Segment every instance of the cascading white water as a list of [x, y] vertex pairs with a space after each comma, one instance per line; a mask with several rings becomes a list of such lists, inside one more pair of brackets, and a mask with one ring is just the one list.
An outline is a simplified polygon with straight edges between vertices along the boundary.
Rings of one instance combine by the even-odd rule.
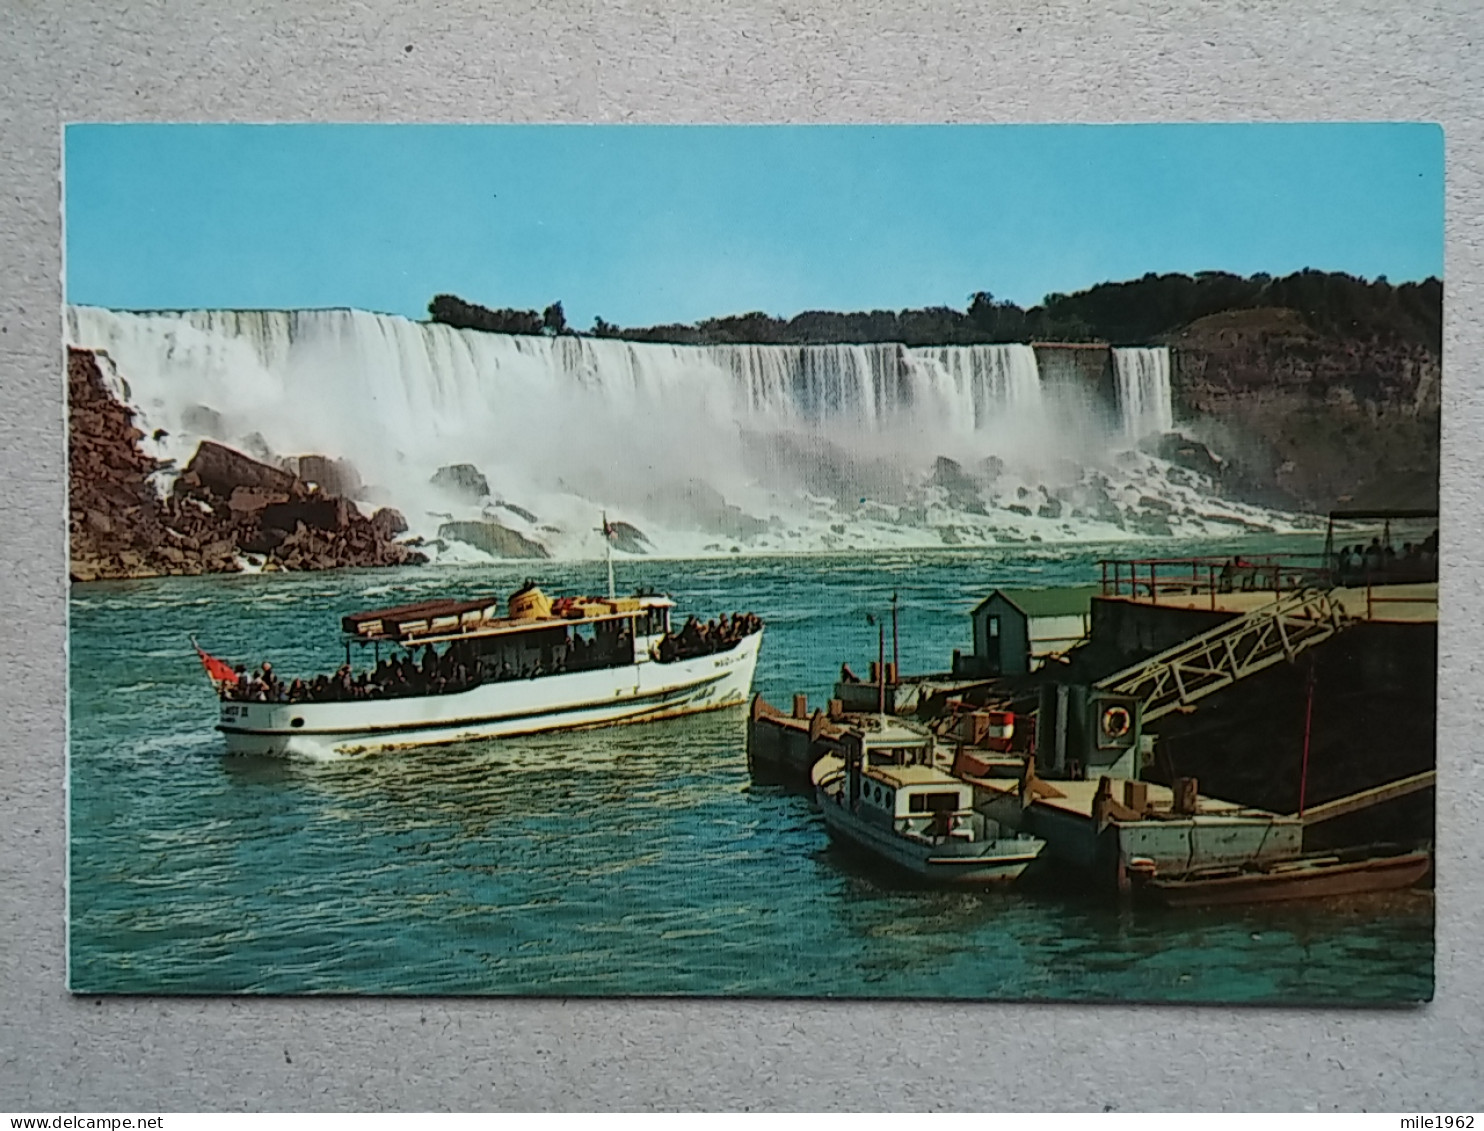
[[[368, 485], [363, 502], [397, 505], [418, 533], [433, 535], [446, 517], [477, 517], [480, 506], [452, 499], [428, 482], [439, 466], [472, 462], [488, 477], [494, 498], [519, 505], [490, 517], [537, 513], [523, 530], [566, 553], [592, 553], [593, 514], [602, 506], [639, 516], [684, 553], [718, 537], [782, 549], [830, 548], [843, 516], [860, 522], [870, 500], [885, 507], [872, 538], [934, 542], [940, 522], [980, 522], [979, 539], [993, 540], [998, 523], [1063, 509], [1040, 502], [1057, 483], [1075, 488], [1081, 475], [1121, 474], [1107, 461], [1064, 426], [1069, 410], [1098, 417], [1084, 396], [1058, 393], [1056, 406], [1046, 405], [1035, 352], [1026, 344], [911, 348], [893, 344], [794, 346], [683, 346], [566, 336], [555, 338], [484, 333], [357, 311], [202, 311], [138, 314], [75, 306], [67, 311], [68, 343], [96, 350], [117, 373], [152, 454], [184, 465], [202, 438], [216, 439], [263, 458], [317, 453], [350, 460]], [[1115, 350], [1119, 404], [1128, 440], [1170, 426], [1168, 353]], [[956, 460], [977, 485], [979, 503], [963, 493], [963, 479], [929, 480], [937, 456]], [[1046, 520], [1037, 537], [1073, 537], [1074, 528]], [[1132, 500], [1153, 488], [1129, 488]]]
[[639, 428], [635, 439], [658, 440], [669, 424], [827, 431], [833, 439], [935, 428], [966, 436], [1033, 419], [1040, 405], [1035, 353], [1026, 345], [997, 345], [912, 349], [893, 344], [796, 346], [680, 346], [577, 337], [543, 338], [480, 333], [355, 311], [201, 311], [138, 315], [77, 306], [68, 312], [68, 341], [107, 352], [133, 390], [131, 399], [154, 427], [189, 435], [195, 405], [213, 411], [228, 441], [258, 434], [273, 451], [326, 450], [379, 465], [391, 457], [418, 462], [484, 458], [492, 447], [517, 444], [538, 418], [555, 413], [571, 437], [588, 426]]
[[1042, 406], [1042, 388], [1034, 349], [1028, 345], [1009, 345], [921, 348], [908, 351], [915, 371], [944, 410], [944, 424], [958, 433], [982, 431], [998, 420], [1014, 417], [1040, 423]]
[[1113, 348], [1117, 401], [1124, 434], [1133, 443], [1148, 435], [1172, 431], [1173, 417], [1169, 350], [1164, 347]]

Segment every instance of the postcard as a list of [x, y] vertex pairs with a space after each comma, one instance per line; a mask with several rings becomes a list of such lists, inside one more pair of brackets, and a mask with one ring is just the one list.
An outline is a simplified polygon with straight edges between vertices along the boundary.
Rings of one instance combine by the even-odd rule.
[[1428, 123], [1239, 125], [702, 127], [76, 124], [65, 130], [65, 361], [69, 446], [69, 987], [87, 994], [664, 995], [1373, 1005], [1432, 998], [1443, 215], [1443, 134]]

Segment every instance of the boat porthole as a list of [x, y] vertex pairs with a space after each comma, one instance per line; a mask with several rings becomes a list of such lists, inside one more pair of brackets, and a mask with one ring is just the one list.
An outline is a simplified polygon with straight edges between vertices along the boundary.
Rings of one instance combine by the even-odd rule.
[[291, 721], [290, 725], [295, 728], [303, 727], [304, 723], [304, 719], [301, 717], [293, 717]]

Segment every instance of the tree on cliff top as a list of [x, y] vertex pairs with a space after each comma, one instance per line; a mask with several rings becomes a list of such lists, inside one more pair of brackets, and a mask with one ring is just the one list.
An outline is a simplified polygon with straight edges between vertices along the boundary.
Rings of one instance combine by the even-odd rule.
[[[888, 342], [916, 346], [1032, 341], [1106, 341], [1115, 344], [1142, 344], [1175, 332], [1201, 318], [1228, 311], [1273, 307], [1296, 310], [1314, 331], [1339, 340], [1376, 339], [1441, 351], [1442, 282], [1435, 278], [1395, 285], [1382, 278], [1372, 281], [1340, 273], [1306, 270], [1276, 279], [1264, 272], [1245, 277], [1216, 270], [1193, 275], [1149, 273], [1138, 279], [1100, 284], [1073, 294], [1051, 293], [1029, 310], [995, 298], [988, 290], [971, 293], [965, 312], [946, 307], [858, 312], [805, 311], [787, 320], [758, 311], [696, 322], [624, 329], [597, 318], [592, 332], [595, 336], [683, 344], [816, 344]], [[517, 334], [564, 333], [569, 331], [559, 301], [539, 316], [535, 311], [491, 310], [448, 295], [438, 295], [428, 309], [433, 320], [465, 328]]]
[[441, 294], [434, 297], [428, 308], [431, 321], [461, 328], [520, 335], [539, 335], [544, 332], [545, 324], [542, 316], [533, 310], [493, 309], [469, 303], [453, 295]]

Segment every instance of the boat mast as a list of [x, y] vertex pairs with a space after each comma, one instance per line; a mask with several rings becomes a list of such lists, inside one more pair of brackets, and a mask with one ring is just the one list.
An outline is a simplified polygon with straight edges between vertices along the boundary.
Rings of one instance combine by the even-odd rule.
[[891, 600], [891, 609], [893, 636], [893, 666], [891, 671], [894, 686], [899, 680], [898, 623], [898, 593], [894, 590]]
[[877, 665], [878, 687], [878, 713], [884, 721], [885, 711], [885, 678], [884, 655], [884, 625], [878, 622], [878, 661]]
[[607, 519], [605, 509], [602, 513], [602, 521], [601, 532], [604, 540], [607, 571], [608, 599], [615, 599], [615, 583], [612, 558], [612, 544], [611, 529]]

